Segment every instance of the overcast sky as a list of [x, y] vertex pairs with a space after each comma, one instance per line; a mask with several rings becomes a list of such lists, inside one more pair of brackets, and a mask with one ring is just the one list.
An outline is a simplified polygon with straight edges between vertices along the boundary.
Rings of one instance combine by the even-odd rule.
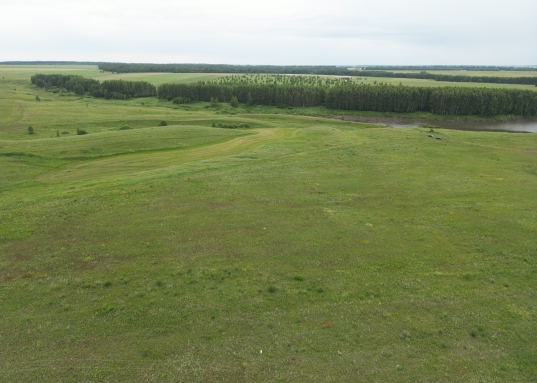
[[247, 64], [306, 64], [348, 65], [371, 64], [401, 65], [436, 64], [496, 65], [537, 65], [537, 0], [449, 0], [408, 0], [404, 1], [386, 0], [310, 0], [306, 1], [286, 0], [128, 0], [0, 0], [0, 61], [17, 60], [55, 60], [177, 63], [181, 62]]

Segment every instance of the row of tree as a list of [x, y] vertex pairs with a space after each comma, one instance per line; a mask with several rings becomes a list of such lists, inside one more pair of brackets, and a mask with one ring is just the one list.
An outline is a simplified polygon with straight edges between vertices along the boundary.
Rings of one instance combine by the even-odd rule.
[[326, 100], [326, 107], [335, 109], [392, 112], [408, 112], [427, 111], [437, 114], [460, 115], [482, 115], [486, 116], [511, 114], [516, 115], [532, 116], [537, 115], [537, 92], [525, 90], [455, 87], [430, 88], [420, 87], [384, 86], [352, 85], [343, 87], [333, 87], [327, 91]]
[[350, 71], [345, 67], [331, 66], [286, 66], [264, 65], [238, 65], [216, 64], [151, 64], [135, 63], [131, 64], [123, 63], [100, 63], [98, 66], [100, 70], [119, 73], [167, 72], [172, 73], [233, 73], [237, 74], [250, 73], [285, 74], [316, 74], [329, 75], [336, 74], [341, 75]]
[[230, 102], [234, 96], [241, 103], [265, 105], [277, 105], [297, 107], [307, 107], [316, 106], [324, 104], [326, 92], [325, 87], [266, 84], [221, 85], [212, 83], [198, 83], [196, 84], [162, 84], [157, 88], [158, 97], [162, 99], [172, 100], [179, 97], [185, 99], [189, 99], [194, 102], [201, 101], [209, 102], [213, 99], [217, 99], [224, 102]]
[[81, 95], [87, 92], [96, 97], [103, 97], [107, 99], [126, 99], [136, 97], [152, 97], [157, 95], [156, 86], [144, 81], [135, 81], [109, 80], [101, 82], [97, 80], [75, 75], [70, 75], [52, 74], [48, 75], [42, 74], [36, 74], [31, 77], [31, 82], [37, 86], [45, 89], [58, 88], [62, 88], [75, 93]]
[[367, 66], [362, 69], [367, 70], [414, 70], [418, 71], [437, 70], [450, 70], [473, 71], [537, 71], [537, 67], [525, 67], [503, 66], [482, 66], [460, 65], [428, 65], [426, 66]]
[[99, 85], [99, 81], [92, 79], [76, 75], [70, 75], [52, 74], [48, 75], [42, 74], [37, 74], [32, 76], [31, 77], [31, 83], [41, 88], [50, 89], [55, 87], [58, 88], [62, 88], [80, 95], [89, 92], [93, 85]]
[[[328, 75], [346, 76], [400, 78], [429, 79], [438, 81], [461, 82], [472, 82], [537, 85], [537, 77], [509, 77], [487, 76], [450, 75], [429, 73], [425, 71], [412, 73], [397, 73], [384, 70], [378, 70], [374, 68], [390, 68], [394, 70], [401, 68], [405, 70], [415, 70], [415, 68], [425, 68], [431, 70], [438, 69], [434, 66], [426, 67], [368, 67], [363, 70], [334, 66], [298, 66], [238, 65], [203, 64], [136, 64], [114, 63], [103, 63], [98, 65], [100, 70], [121, 73], [165, 72], [176, 73], [231, 73], [287, 74]], [[508, 70], [514, 70], [514, 67], [447, 67], [441, 66], [440, 69], [450, 69], [465, 68], [473, 70]], [[537, 70], [537, 68], [518, 68], [518, 70]]]
[[170, 100], [178, 98], [208, 102], [215, 99], [226, 102], [231, 102], [234, 96], [240, 102], [250, 104], [286, 106], [299, 107], [304, 106], [308, 107], [324, 105], [330, 109], [394, 112], [412, 112], [425, 111], [437, 114], [462, 115], [483, 115], [487, 116], [504, 114], [523, 115], [537, 115], [537, 92], [522, 90], [456, 87], [428, 88], [430, 87], [378, 86], [351, 84], [330, 87], [277, 85], [271, 84], [221, 85], [210, 83], [200, 83], [196, 84], [161, 84], [157, 91], [159, 98]]
[[399, 73], [384, 71], [376, 71], [364, 70], [355, 73], [361, 76], [366, 77], [403, 78], [422, 79], [428, 79], [437, 81], [458, 82], [494, 83], [507, 84], [518, 84], [533, 85], [537, 86], [537, 76], [532, 77], [528, 76], [524, 77], [510, 77], [488, 76], [483, 76], [455, 75], [450, 75], [431, 73], [425, 71], [414, 73]]

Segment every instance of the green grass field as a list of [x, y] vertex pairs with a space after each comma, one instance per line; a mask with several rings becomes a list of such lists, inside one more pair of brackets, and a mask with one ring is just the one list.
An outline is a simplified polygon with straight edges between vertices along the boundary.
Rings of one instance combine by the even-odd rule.
[[[5, 382], [445, 382], [537, 382], [537, 245], [534, 238], [537, 230], [537, 135], [438, 130], [443, 141], [431, 140], [426, 129], [391, 129], [374, 125], [287, 114], [273, 114], [270, 108], [210, 109], [203, 103], [173, 108], [173, 104], [152, 99], [113, 101], [48, 93], [29, 85], [30, 70], [0, 69], [0, 181], [0, 381]], [[212, 123], [248, 123], [252, 129], [213, 129]], [[77, 137], [76, 129], [86, 129], [89, 134]], [[27, 126], [32, 125], [36, 134], [28, 135]]]

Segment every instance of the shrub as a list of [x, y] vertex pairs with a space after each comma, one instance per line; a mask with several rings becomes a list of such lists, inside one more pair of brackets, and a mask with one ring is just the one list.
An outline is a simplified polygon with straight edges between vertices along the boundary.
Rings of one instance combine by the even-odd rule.
[[37, 94], [35, 98], [36, 101], [40, 101], [40, 98]]
[[128, 130], [133, 128], [127, 125], [124, 125], [120, 127], [120, 130]]
[[294, 280], [298, 281], [302, 281], [305, 279], [300, 275], [295, 275], [294, 278]]
[[166, 121], [159, 121], [161, 122], [157, 125], [160, 126], [167, 126], [168, 125]]
[[230, 103], [232, 107], [236, 108], [239, 105], [238, 100], [236, 96], [233, 96], [231, 99], [231, 103]]
[[83, 135], [87, 134], [87, 131], [86, 131], [82, 129], [77, 129], [77, 135]]
[[34, 134], [34, 128], [31, 126], [29, 126], [28, 129], [28, 134]]
[[192, 103], [192, 100], [190, 98], [186, 97], [176, 97], [171, 101], [175, 104], [183, 104]]
[[270, 293], [274, 293], [278, 290], [277, 289], [275, 286], [271, 285], [270, 287], [269, 285], [268, 292]]
[[403, 330], [401, 334], [399, 335], [400, 339], [407, 341], [410, 339], [410, 334], [407, 330]]

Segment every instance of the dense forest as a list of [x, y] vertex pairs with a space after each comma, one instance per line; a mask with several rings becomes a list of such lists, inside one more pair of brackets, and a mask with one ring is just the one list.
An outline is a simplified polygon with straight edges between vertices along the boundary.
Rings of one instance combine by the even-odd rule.
[[[325, 75], [350, 76], [398, 78], [430, 79], [438, 81], [461, 82], [471, 82], [537, 85], [537, 77], [506, 77], [484, 76], [453, 75], [435, 74], [424, 71], [417, 73], [396, 73], [383, 70], [369, 70], [376, 67], [368, 67], [364, 70], [334, 66], [270, 66], [266, 65], [258, 66], [225, 65], [209, 64], [134, 64], [112, 63], [99, 64], [99, 69], [118, 73], [159, 72], [182, 73], [222, 73], [290, 74]], [[501, 67], [463, 67], [474, 70], [500, 70]], [[423, 67], [401, 67], [410, 70]], [[439, 67], [454, 70], [461, 67]], [[425, 67], [430, 70], [439, 70], [435, 67]], [[514, 70], [514, 67], [506, 67], [506, 70]], [[392, 71], [398, 69], [399, 67], [392, 67]], [[533, 68], [523, 68], [529, 70], [537, 70]]]
[[134, 81], [112, 80], [103, 81], [102, 83], [97, 80], [81, 77], [83, 76], [54, 74], [49, 75], [41, 74], [36, 74], [31, 77], [31, 82], [37, 86], [45, 89], [62, 88], [75, 93], [81, 95], [87, 92], [96, 97], [102, 97], [108, 99], [126, 99], [136, 97], [149, 97], [157, 95], [155, 86], [145, 81]]
[[102, 97], [108, 99], [126, 99], [134, 97], [157, 97], [178, 103], [205, 101], [205, 102], [223, 102], [294, 107], [310, 107], [323, 105], [330, 109], [393, 112], [412, 112], [425, 111], [437, 114], [462, 115], [481, 115], [488, 116], [505, 114], [532, 116], [537, 115], [537, 92], [521, 90], [457, 87], [443, 87], [439, 88], [396, 86], [383, 84], [373, 85], [359, 84], [349, 78], [325, 78], [313, 76], [288, 76], [278, 75], [272, 76], [254, 75], [232, 76], [209, 82], [201, 82], [194, 84], [162, 84], [156, 89], [152, 84], [142, 81], [109, 80], [101, 82], [79, 76], [54, 74], [49, 75], [37, 74], [31, 77], [31, 82], [37, 86], [45, 89], [62, 88], [80, 95], [88, 93], [95, 97]]
[[437, 114], [464, 115], [483, 115], [487, 116], [503, 114], [524, 115], [537, 115], [537, 93], [532, 91], [480, 88], [449, 87], [435, 88], [396, 86], [383, 85], [341, 84], [334, 86], [319, 86], [278, 84], [239, 84], [235, 85], [208, 83], [194, 84], [163, 84], [158, 87], [158, 97], [166, 100], [187, 99], [192, 102], [217, 100], [231, 103], [233, 96], [240, 102], [250, 104], [288, 106], [296, 107], [325, 105], [329, 109], [394, 112], [410, 112], [425, 111]]
[[537, 93], [532, 91], [483, 88], [451, 87], [434, 88], [416, 87], [390, 86], [351, 85], [347, 86], [330, 88], [326, 95], [326, 107], [335, 109], [380, 111], [387, 112], [407, 112], [426, 111], [436, 114], [461, 115], [481, 115], [485, 116], [500, 115], [520, 115], [529, 116], [537, 115]]

